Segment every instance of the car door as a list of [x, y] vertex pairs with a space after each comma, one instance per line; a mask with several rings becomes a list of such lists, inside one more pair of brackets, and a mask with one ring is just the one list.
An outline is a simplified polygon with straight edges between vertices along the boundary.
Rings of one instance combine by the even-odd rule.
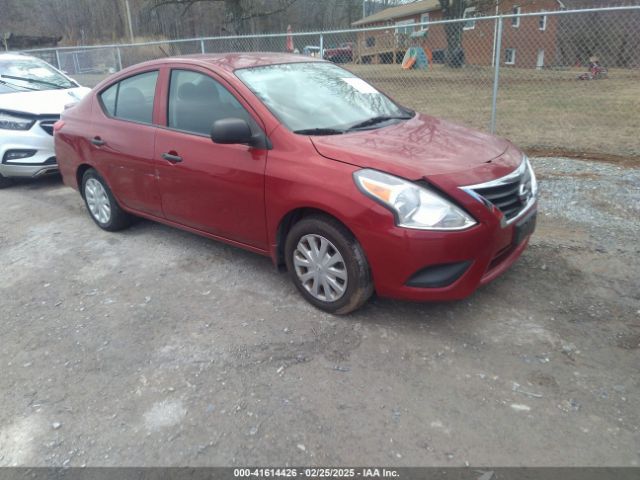
[[183, 225], [261, 249], [267, 249], [266, 223], [264, 205], [264, 176], [267, 154], [266, 150], [239, 144], [215, 144], [210, 137], [212, 124], [219, 119], [234, 117], [246, 119], [253, 130], [261, 128], [258, 119], [248, 112], [249, 106], [242, 99], [238, 98], [207, 70], [191, 67], [167, 69], [163, 74], [167, 76], [168, 86], [165, 90], [166, 100], [166, 127], [159, 129], [156, 136], [155, 155], [163, 213], [166, 219]]
[[153, 70], [134, 74], [107, 87], [97, 95], [97, 104], [93, 111], [90, 129], [91, 155], [95, 167], [105, 178], [117, 199], [127, 208], [157, 216], [162, 216], [161, 203], [154, 163], [154, 142], [157, 129], [153, 122], [155, 95], [159, 70]]

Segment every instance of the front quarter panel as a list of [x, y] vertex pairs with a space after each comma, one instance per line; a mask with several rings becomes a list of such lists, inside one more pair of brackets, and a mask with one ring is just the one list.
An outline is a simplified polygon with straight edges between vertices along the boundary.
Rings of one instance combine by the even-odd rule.
[[[320, 156], [315, 150], [309, 138], [292, 134], [281, 126], [270, 135], [275, 149], [270, 152], [266, 176], [266, 196], [267, 222], [272, 253], [275, 258], [278, 240], [277, 235], [279, 225], [288, 213], [297, 208], [313, 208], [326, 212], [341, 221], [354, 235], [363, 248], [370, 266], [376, 292], [381, 296], [412, 300], [451, 300], [465, 297], [513, 262], [526, 246], [526, 241], [513, 251], [507, 250], [513, 238], [513, 228], [501, 228], [499, 217], [459, 188], [467, 181], [499, 176], [513, 170], [521, 160], [516, 151], [505, 158], [463, 173], [460, 179], [451, 175], [427, 179], [431, 185], [463, 207], [477, 219], [477, 224], [463, 231], [449, 232], [409, 229], [396, 226], [391, 212], [359, 191], [352, 176], [360, 167]], [[417, 288], [406, 286], [410, 277], [425, 266], [470, 262], [467, 272], [451, 285], [439, 288]], [[500, 252], [512, 252], [500, 268], [488, 273], [493, 261]]]
[[287, 214], [297, 209], [308, 208], [320, 210], [335, 217], [354, 232], [354, 226], [363, 221], [363, 214], [370, 206], [366, 204], [370, 202], [358, 190], [351, 175], [359, 168], [346, 163], [330, 160], [318, 154], [307, 136], [293, 134], [280, 125], [270, 136], [274, 148], [270, 151], [265, 180], [265, 197], [267, 224], [271, 248], [275, 253], [278, 227]]

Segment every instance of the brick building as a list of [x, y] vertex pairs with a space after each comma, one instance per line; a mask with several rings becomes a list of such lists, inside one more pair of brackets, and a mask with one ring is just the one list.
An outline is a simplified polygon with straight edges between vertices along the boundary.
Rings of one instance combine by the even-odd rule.
[[[564, 15], [546, 15], [545, 12], [567, 9], [592, 7], [594, 3], [587, 0], [499, 0], [494, 4], [487, 2], [477, 2], [485, 8], [481, 12], [478, 7], [465, 8], [462, 38], [462, 47], [464, 51], [465, 63], [473, 65], [492, 65], [494, 56], [494, 34], [497, 23], [493, 20], [481, 20], [480, 17], [501, 14], [540, 13], [532, 16], [504, 18], [501, 51], [499, 55], [501, 65], [525, 68], [540, 68], [575, 63], [576, 58], [572, 58], [573, 52], [568, 53], [566, 37], [571, 33]], [[415, 25], [424, 22], [443, 20], [443, 13], [438, 0], [423, 0], [414, 3], [402, 5], [381, 11], [353, 23], [358, 28], [386, 26], [390, 28], [359, 33], [355, 48], [354, 61], [361, 63], [399, 63], [410, 46], [421, 46], [432, 56], [434, 63], [442, 63], [447, 45], [444, 25], [440, 24], [424, 26]], [[578, 24], [586, 21], [583, 17], [575, 20], [573, 30], [579, 29], [588, 30], [589, 26]], [[615, 13], [618, 18], [624, 18], [622, 13]], [[580, 57], [588, 54], [582, 53]]]

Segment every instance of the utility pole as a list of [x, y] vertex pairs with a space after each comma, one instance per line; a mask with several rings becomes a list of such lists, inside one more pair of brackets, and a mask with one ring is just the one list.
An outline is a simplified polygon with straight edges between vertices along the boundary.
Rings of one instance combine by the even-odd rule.
[[129, 33], [130, 43], [134, 43], [134, 37], [133, 33], [132, 20], [130, 8], [129, 0], [125, 0], [125, 6], [128, 25], [128, 29]]
[[371, 0], [363, 0], [362, 5], [363, 14], [363, 18], [364, 18], [372, 14], [376, 10], [374, 5], [374, 9], [373, 7], [372, 9]]

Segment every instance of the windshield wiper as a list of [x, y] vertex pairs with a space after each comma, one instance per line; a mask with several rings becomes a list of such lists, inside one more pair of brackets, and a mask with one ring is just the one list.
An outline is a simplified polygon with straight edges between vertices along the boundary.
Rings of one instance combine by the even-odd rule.
[[390, 120], [396, 120], [394, 119], [403, 120], [407, 120], [413, 117], [410, 115], [397, 115], [395, 116], [384, 115], [380, 116], [376, 116], [355, 124], [349, 127], [347, 131], [355, 130], [367, 127]]
[[17, 85], [12, 83], [1, 80], [0, 79], [0, 84], [6, 85], [7, 86], [11, 88], [22, 89], [24, 89], [32, 91], [38, 91], [41, 89], [33, 88], [21, 85]]
[[36, 83], [51, 86], [60, 89], [68, 88], [61, 85], [54, 83], [27, 77], [22, 77], [7, 75], [0, 75], [0, 77], [14, 80], [25, 81], [31, 83]]
[[293, 133], [307, 135], [331, 135], [342, 134], [345, 132], [342, 130], [331, 128], [310, 128], [308, 129], [295, 130]]

